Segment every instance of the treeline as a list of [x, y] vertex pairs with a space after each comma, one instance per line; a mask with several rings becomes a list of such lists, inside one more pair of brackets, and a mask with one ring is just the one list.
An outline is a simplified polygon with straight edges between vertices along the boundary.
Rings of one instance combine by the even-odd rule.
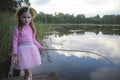
[[85, 17], [85, 15], [83, 14], [79, 14], [75, 16], [73, 15], [61, 13], [55, 13], [54, 15], [50, 14], [46, 14], [42, 12], [41, 12], [36, 16], [38, 17], [34, 20], [40, 23], [68, 23], [77, 24], [86, 23], [101, 24], [120, 24], [120, 15], [104, 15], [102, 18], [98, 15], [97, 15], [93, 17]]

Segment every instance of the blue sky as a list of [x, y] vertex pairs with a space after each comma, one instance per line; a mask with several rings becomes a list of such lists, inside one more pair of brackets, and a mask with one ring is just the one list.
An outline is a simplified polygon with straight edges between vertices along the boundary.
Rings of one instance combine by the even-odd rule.
[[76, 15], [79, 14], [83, 14], [88, 17], [92, 16], [96, 16], [98, 14], [101, 16], [105, 15], [116, 14], [120, 14], [120, 0], [30, 0], [31, 6], [32, 7], [36, 9], [38, 13], [39, 12], [42, 12], [50, 14], [54, 14], [55, 12], [59, 13], [57, 12], [61, 12], [65, 14], [72, 14]]

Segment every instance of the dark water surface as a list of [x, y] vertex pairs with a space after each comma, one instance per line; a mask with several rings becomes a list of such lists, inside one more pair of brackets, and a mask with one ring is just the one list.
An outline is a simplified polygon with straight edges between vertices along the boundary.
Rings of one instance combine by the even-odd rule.
[[[120, 27], [110, 27], [112, 26], [106, 27], [103, 26], [99, 27], [94, 26], [88, 27], [78, 26], [72, 27], [74, 26], [66, 26], [62, 27], [55, 27], [57, 28], [53, 31], [51, 35], [47, 36], [44, 40], [44, 44], [49, 48], [56, 49], [75, 50], [81, 50], [94, 52], [98, 54], [100, 55], [98, 55], [97, 55], [90, 53], [82, 52], [68, 51], [50, 50], [42, 55], [43, 64], [34, 69], [33, 68], [33, 73], [36, 74], [41, 73], [52, 72], [54, 71], [59, 76], [60, 80], [120, 80]], [[98, 56], [101, 55], [104, 56], [105, 58]], [[110, 60], [109, 62], [108, 60], [104, 59], [106, 58]], [[110, 63], [112, 62], [113, 64]]]

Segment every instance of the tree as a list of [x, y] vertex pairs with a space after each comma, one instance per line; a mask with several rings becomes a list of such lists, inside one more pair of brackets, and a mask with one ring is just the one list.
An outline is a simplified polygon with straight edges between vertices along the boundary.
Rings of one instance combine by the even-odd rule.
[[63, 23], [75, 23], [74, 15], [66, 14], [64, 16], [65, 22]]
[[4, 11], [2, 12], [8, 11], [13, 12], [17, 10], [15, 9], [19, 7], [22, 6], [22, 2], [23, 3], [27, 5], [30, 5], [29, 0], [0, 0], [0, 11]]
[[17, 6], [17, 2], [13, 0], [0, 0], [0, 11], [14, 11], [15, 10]]
[[76, 23], [84, 23], [85, 21], [85, 16], [82, 14], [78, 14], [76, 17]]
[[120, 24], [120, 15], [116, 15], [116, 23], [119, 24]]

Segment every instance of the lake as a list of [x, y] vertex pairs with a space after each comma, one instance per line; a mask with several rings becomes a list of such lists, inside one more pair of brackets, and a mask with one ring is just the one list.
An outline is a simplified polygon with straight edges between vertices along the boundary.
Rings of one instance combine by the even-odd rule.
[[[69, 51], [53, 50], [48, 50], [48, 51], [43, 53], [42, 56], [42, 60], [43, 64], [34, 69], [33, 70], [33, 74], [45, 73], [54, 72], [57, 74], [60, 79], [61, 80], [120, 80], [120, 26], [75, 26], [71, 25], [73, 26], [54, 26], [55, 28], [56, 29], [52, 31], [50, 35], [46, 36], [47, 37], [43, 40], [43, 44], [47, 47], [51, 49], [62, 49], [67, 50]], [[90, 51], [88, 52], [79, 52], [81, 51]], [[78, 51], [71, 51], [73, 50], [80, 50]]]

